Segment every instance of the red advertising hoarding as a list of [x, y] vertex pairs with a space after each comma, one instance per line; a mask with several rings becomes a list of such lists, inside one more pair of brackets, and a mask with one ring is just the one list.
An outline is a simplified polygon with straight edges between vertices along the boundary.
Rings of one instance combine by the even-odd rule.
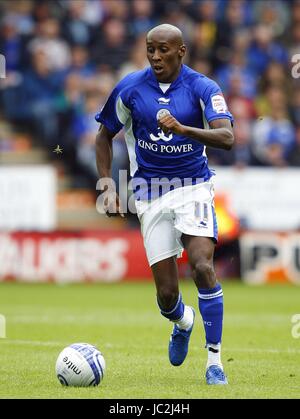
[[148, 265], [141, 235], [139, 231], [126, 231], [122, 232], [106, 231], [85, 231], [79, 232], [28, 233], [24, 232], [8, 233], [0, 233], [0, 281], [11, 280], [16, 280], [24, 282], [46, 282], [50, 281], [59, 283], [74, 282], [95, 282], [99, 281], [106, 282], [113, 282], [125, 279], [136, 280], [147, 278], [151, 278], [151, 271]]

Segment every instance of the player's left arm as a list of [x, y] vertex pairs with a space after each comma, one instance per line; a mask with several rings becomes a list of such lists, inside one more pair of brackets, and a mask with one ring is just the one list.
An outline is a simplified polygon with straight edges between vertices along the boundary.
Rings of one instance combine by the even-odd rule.
[[234, 141], [234, 136], [230, 119], [225, 118], [215, 119], [209, 122], [210, 129], [202, 129], [181, 124], [171, 115], [167, 115], [159, 120], [159, 125], [162, 130], [166, 133], [170, 131], [176, 134], [191, 138], [202, 143], [207, 146], [229, 150], [232, 148]]

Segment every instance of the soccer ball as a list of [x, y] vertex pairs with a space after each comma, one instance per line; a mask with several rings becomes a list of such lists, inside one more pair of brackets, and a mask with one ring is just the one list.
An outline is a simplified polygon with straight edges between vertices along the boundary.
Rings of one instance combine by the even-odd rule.
[[106, 367], [104, 358], [100, 351], [96, 347], [86, 343], [75, 343], [63, 349], [59, 355], [56, 362], [56, 374], [58, 379], [62, 385], [67, 386], [85, 387], [92, 386], [97, 386], [102, 381]]

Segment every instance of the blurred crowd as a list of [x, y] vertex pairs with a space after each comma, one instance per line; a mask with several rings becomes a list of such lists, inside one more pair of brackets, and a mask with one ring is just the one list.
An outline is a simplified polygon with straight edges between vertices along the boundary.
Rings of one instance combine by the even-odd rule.
[[[174, 24], [182, 30], [189, 51], [184, 62], [196, 70], [214, 79], [220, 84], [235, 120], [234, 125], [236, 144], [231, 153], [209, 149], [210, 164], [246, 166], [251, 165], [284, 167], [300, 165], [300, 65], [297, 71], [297, 64], [300, 60], [300, 0], [0, 0], [0, 53], [6, 58], [6, 78], [0, 79], [0, 152], [14, 146], [10, 138], [17, 130], [29, 132], [34, 139], [34, 145], [44, 147], [50, 153], [58, 143], [64, 150], [63, 157], [66, 167], [81, 182], [94, 186], [97, 175], [95, 166], [94, 147], [95, 135], [98, 129], [94, 116], [101, 108], [116, 82], [130, 72], [146, 67], [145, 33], [151, 28], [163, 22]], [[128, 162], [122, 131], [114, 143], [114, 171], [127, 168]]]

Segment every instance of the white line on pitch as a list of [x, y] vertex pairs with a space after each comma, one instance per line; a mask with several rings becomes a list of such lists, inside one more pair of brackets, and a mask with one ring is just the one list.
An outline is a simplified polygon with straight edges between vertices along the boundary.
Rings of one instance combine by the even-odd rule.
[[[250, 353], [254, 352], [261, 353], [287, 353], [294, 354], [300, 353], [300, 349], [285, 349], [263, 348], [236, 348], [224, 347], [222, 351], [231, 352], [246, 352]], [[66, 346], [70, 344], [70, 342], [54, 341], [41, 341], [25, 340], [4, 339], [0, 341], [2, 343], [17, 345], [46, 346], [53, 347], [62, 346]], [[102, 345], [103, 347], [112, 348], [121, 348], [126, 345], [116, 345], [112, 343], [107, 342]], [[127, 348], [137, 349], [141, 347], [139, 345], [135, 345], [129, 344]], [[194, 350], [201, 349], [200, 347], [192, 346], [191, 349]], [[165, 348], [165, 346], [156, 346], [157, 349]]]

